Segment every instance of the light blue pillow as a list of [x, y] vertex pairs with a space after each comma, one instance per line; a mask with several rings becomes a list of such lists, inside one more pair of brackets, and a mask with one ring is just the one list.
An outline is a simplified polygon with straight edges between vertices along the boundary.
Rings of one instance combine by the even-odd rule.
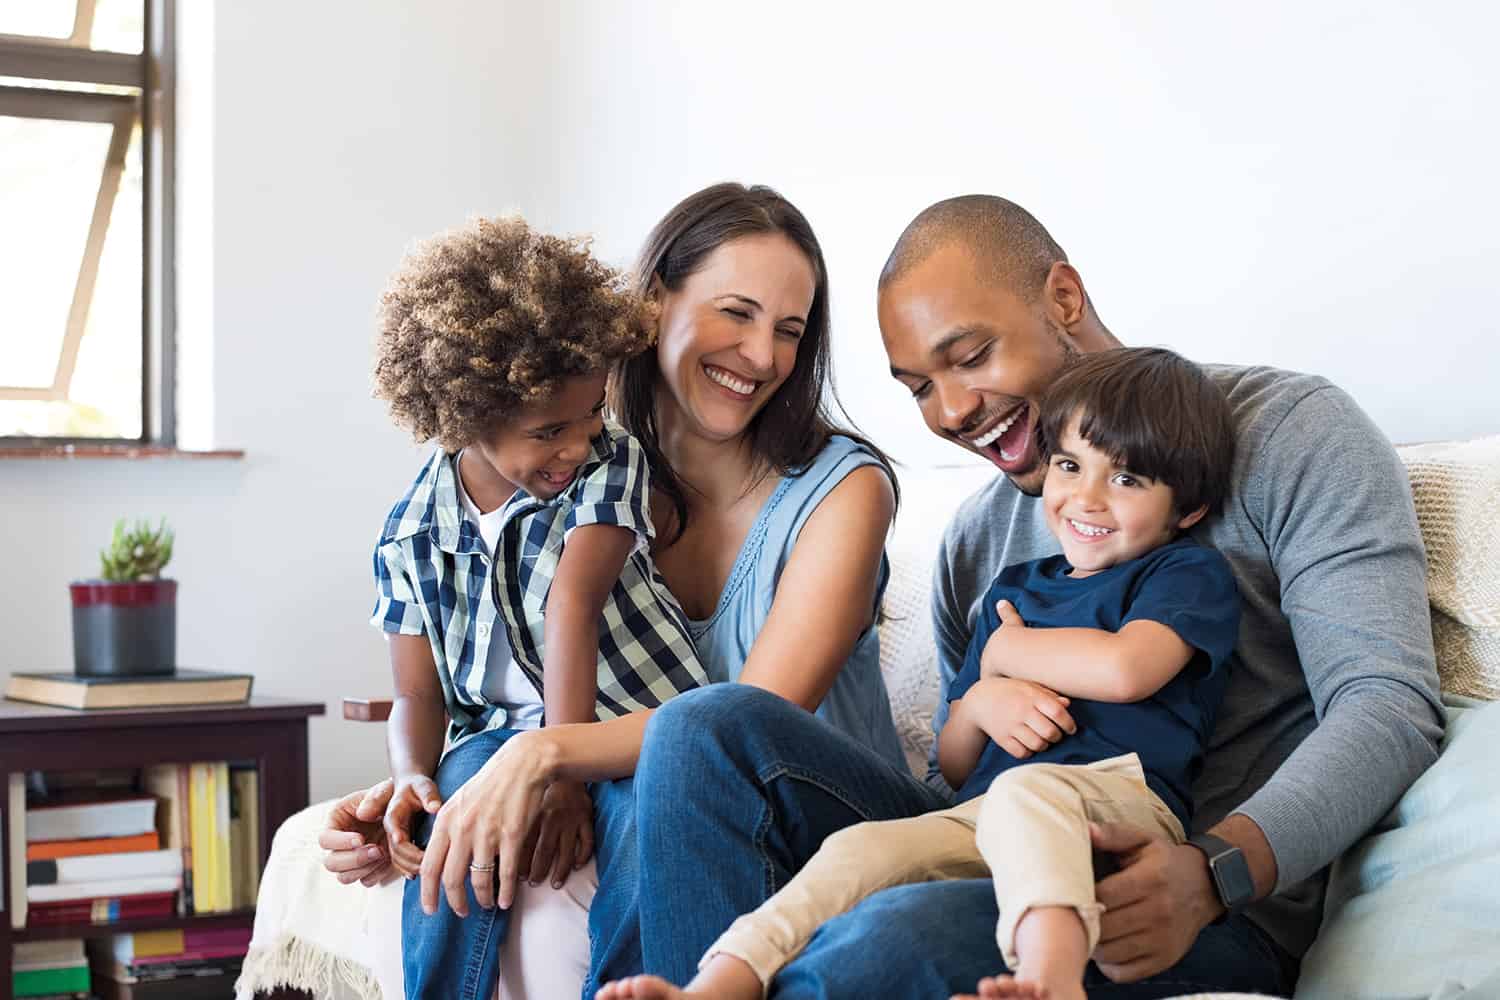
[[1304, 961], [1297, 1000], [1363, 998], [1500, 997], [1500, 704], [1447, 697], [1447, 729], [1438, 761], [1416, 782], [1372, 832], [1342, 856], [1332, 867], [1322, 929]]

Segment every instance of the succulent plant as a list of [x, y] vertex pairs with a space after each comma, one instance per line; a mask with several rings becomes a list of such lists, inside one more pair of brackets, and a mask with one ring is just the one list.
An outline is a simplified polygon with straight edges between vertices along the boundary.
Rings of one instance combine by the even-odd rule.
[[133, 528], [128, 528], [124, 518], [116, 522], [109, 547], [101, 552], [102, 575], [105, 580], [113, 582], [130, 582], [157, 578], [171, 558], [173, 546], [173, 533], [167, 528], [164, 518], [154, 531], [145, 520], [138, 521]]

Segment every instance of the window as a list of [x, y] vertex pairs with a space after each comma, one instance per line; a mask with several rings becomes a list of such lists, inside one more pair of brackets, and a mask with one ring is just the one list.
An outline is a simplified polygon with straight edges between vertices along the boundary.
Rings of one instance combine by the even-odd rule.
[[173, 442], [171, 284], [171, 0], [28, 0], [0, 5], [0, 438], [16, 442], [113, 441], [169, 443]]

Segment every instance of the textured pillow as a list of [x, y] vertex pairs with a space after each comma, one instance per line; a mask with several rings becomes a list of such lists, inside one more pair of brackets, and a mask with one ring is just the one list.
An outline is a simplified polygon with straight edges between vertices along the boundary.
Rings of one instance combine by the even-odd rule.
[[1399, 449], [1409, 472], [1418, 519], [1428, 560], [1428, 590], [1433, 612], [1433, 637], [1443, 690], [1484, 699], [1500, 699], [1500, 435], [1458, 443], [1416, 446]]
[[1438, 996], [1496, 996], [1484, 988], [1500, 985], [1500, 783], [1495, 780], [1493, 758], [1500, 741], [1500, 706], [1449, 698], [1447, 728], [1438, 762], [1422, 775], [1373, 831], [1333, 864], [1320, 934], [1304, 960], [1296, 995], [1299, 1000], [1358, 998], [1422, 998]]

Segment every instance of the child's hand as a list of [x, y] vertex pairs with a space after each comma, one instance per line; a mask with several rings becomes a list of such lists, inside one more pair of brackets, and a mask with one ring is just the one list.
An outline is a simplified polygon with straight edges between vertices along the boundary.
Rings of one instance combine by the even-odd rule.
[[423, 812], [435, 815], [443, 803], [435, 782], [426, 775], [413, 775], [398, 780], [384, 815], [383, 824], [392, 864], [405, 877], [414, 879], [420, 872], [423, 853], [411, 838], [416, 817]]
[[979, 727], [1004, 751], [1017, 759], [1024, 759], [1050, 746], [1076, 731], [1076, 725], [1068, 711], [1069, 699], [1033, 682], [1005, 677], [982, 678], [963, 696], [964, 703]]
[[520, 877], [536, 885], [548, 880], [554, 888], [561, 888], [570, 871], [581, 868], [592, 855], [594, 846], [593, 803], [585, 785], [578, 782], [558, 781], [551, 784], [544, 793], [540, 812], [533, 827], [534, 847], [523, 847]]
[[381, 819], [394, 783], [388, 778], [367, 790], [359, 790], [348, 794], [336, 802], [318, 838], [319, 845], [325, 852], [322, 864], [344, 884], [359, 882], [367, 887], [383, 884], [393, 877], [393, 868], [389, 860]]
[[1010, 601], [1002, 600], [996, 603], [996, 610], [1002, 626], [992, 632], [981, 655], [981, 677], [1006, 677], [1006, 644], [1015, 634], [1014, 630], [1025, 628], [1025, 624]]

